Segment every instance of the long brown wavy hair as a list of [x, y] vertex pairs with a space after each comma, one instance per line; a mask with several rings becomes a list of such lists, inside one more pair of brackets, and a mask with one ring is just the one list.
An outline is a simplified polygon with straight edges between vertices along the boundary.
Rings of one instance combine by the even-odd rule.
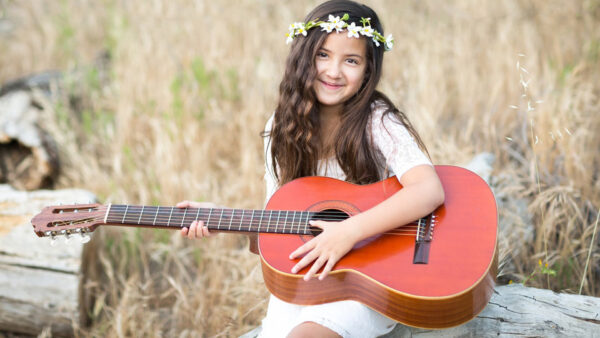
[[[319, 106], [313, 86], [317, 75], [315, 61], [317, 53], [327, 38], [327, 33], [318, 28], [312, 28], [305, 37], [300, 35], [294, 39], [287, 59], [285, 72], [279, 88], [279, 101], [275, 112], [271, 131], [263, 134], [270, 137], [273, 171], [281, 185], [300, 177], [317, 175], [318, 161], [326, 155], [320, 144]], [[361, 36], [366, 42], [366, 56], [367, 62], [363, 84], [355, 95], [345, 102], [340, 120], [340, 125], [334, 138], [335, 156], [346, 176], [347, 181], [359, 184], [371, 183], [382, 179], [379, 168], [383, 165], [378, 162], [374, 147], [367, 131], [367, 126], [371, 115], [373, 102], [383, 103], [386, 108], [385, 114], [394, 114], [399, 122], [405, 126], [423, 150], [427, 152], [424, 144], [404, 113], [400, 112], [388, 98], [376, 89], [381, 76], [384, 50], [383, 46], [377, 47], [370, 41]], [[370, 7], [347, 0], [332, 0], [319, 5], [306, 16], [305, 22], [318, 19], [325, 20], [331, 15], [342, 17], [347, 12], [349, 16], [348, 23], [354, 22], [360, 26], [360, 18], [370, 18], [371, 26], [383, 35], [384, 31], [377, 15]]]

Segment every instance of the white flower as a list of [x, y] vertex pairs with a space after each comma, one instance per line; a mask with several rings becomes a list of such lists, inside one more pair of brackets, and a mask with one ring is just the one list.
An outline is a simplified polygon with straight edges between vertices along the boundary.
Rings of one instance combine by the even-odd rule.
[[321, 30], [328, 32], [326, 33], [331, 33], [335, 26], [333, 23], [330, 22], [326, 23], [324, 22], [320, 24], [320, 27], [323, 29]]
[[286, 34], [287, 38], [286, 40], [286, 44], [288, 44], [292, 42], [293, 40], [293, 32], [291, 33]]
[[341, 32], [346, 24], [339, 16], [335, 17], [334, 16], [330, 14], [328, 20], [329, 23], [333, 30], [334, 27], [338, 33]]
[[360, 32], [361, 34], [366, 36], [371, 37], [373, 36], [374, 30], [370, 27], [372, 26], [364, 26]]
[[296, 28], [295, 35], [298, 35], [303, 34], [301, 35], [305, 36], [307, 35], [307, 31], [304, 23], [297, 23], [299, 24]]
[[394, 40], [391, 34], [385, 39], [385, 47], [387, 50], [391, 50], [393, 46], [394, 42]]
[[361, 32], [362, 28], [358, 26], [356, 26], [354, 22], [347, 26], [348, 33], [348, 37], [352, 37], [359, 38], [359, 32]]
[[377, 39], [377, 37], [373, 37], [373, 41], [377, 48], [378, 47], [380, 46], [380, 43]]

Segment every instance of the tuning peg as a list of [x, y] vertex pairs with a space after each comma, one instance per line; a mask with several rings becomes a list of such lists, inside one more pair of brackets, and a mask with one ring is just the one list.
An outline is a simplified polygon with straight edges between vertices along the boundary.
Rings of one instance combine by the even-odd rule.
[[55, 247], [57, 244], [57, 238], [56, 240], [55, 232], [51, 232], [50, 237], [50, 246]]
[[88, 243], [91, 239], [91, 238], [87, 233], [85, 229], [84, 229], [79, 228], [75, 230], [75, 233], [79, 233], [81, 237], [80, 238], [81, 243], [83, 244]]

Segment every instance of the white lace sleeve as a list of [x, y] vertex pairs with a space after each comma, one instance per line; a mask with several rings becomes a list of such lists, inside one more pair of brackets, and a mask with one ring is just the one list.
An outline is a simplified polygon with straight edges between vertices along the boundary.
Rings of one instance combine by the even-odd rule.
[[[264, 146], [265, 166], [265, 173], [264, 178], [266, 186], [265, 205], [277, 189], [278, 183], [273, 170], [271, 154], [271, 139], [269, 135], [264, 138]], [[268, 135], [272, 127], [273, 119], [273, 114], [267, 122], [265, 126], [265, 131]]]
[[399, 122], [395, 115], [391, 114], [387, 114], [382, 118], [384, 109], [379, 108], [374, 110], [371, 119], [371, 133], [374, 144], [382, 156], [386, 166], [400, 179], [404, 173], [415, 166], [425, 164], [432, 165], [432, 163], [419, 147], [417, 143], [404, 125]]

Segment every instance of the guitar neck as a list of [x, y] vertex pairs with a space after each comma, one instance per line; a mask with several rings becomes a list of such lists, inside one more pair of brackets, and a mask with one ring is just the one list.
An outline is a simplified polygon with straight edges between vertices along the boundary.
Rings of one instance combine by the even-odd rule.
[[112, 205], [107, 206], [104, 224], [157, 228], [173, 228], [178, 229], [189, 226], [194, 221], [202, 221], [210, 230], [251, 233], [270, 233], [301, 234], [308, 235], [312, 234], [308, 221], [314, 217], [315, 213], [306, 211], [271, 210], [258, 210], [211, 208], [184, 208], [157, 206]]

